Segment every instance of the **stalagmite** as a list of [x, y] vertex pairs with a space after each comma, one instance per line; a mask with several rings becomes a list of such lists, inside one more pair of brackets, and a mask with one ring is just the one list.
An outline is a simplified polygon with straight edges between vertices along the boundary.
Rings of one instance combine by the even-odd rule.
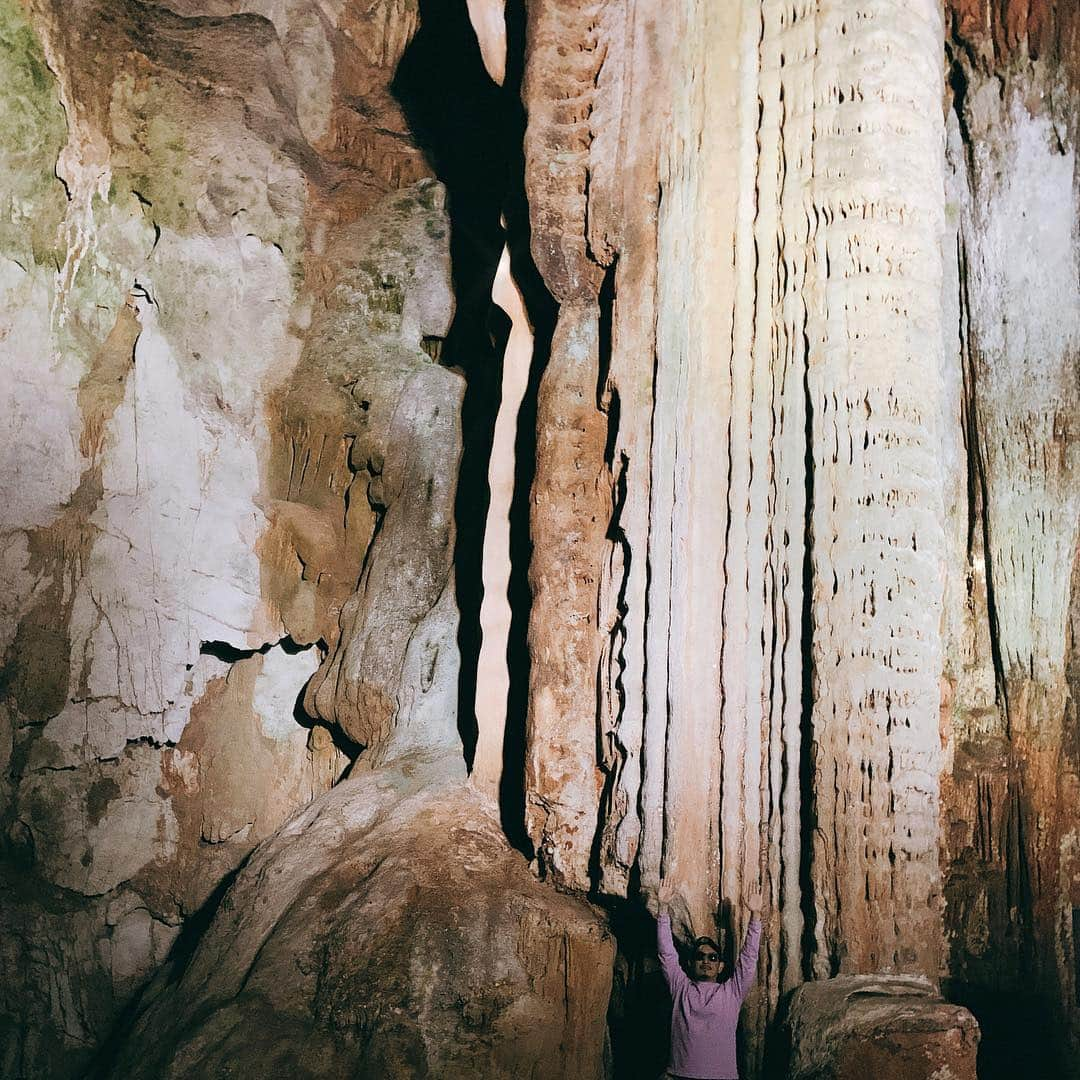
[[492, 300], [512, 321], [503, 359], [502, 393], [493, 435], [489, 481], [491, 497], [484, 539], [484, 596], [480, 617], [483, 638], [477, 665], [476, 713], [478, 732], [472, 772], [474, 783], [497, 799], [504, 768], [504, 737], [510, 686], [507, 654], [512, 614], [509, 599], [511, 567], [510, 534], [510, 512], [515, 480], [515, 445], [519, 410], [526, 391], [533, 352], [533, 338], [521, 294], [512, 276], [508, 249], [504, 247], [495, 276]]

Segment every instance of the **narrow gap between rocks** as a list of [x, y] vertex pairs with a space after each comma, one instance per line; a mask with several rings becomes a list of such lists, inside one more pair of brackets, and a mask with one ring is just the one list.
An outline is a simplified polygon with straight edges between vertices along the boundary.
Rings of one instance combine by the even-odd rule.
[[447, 191], [455, 314], [448, 336], [439, 349], [438, 362], [461, 373], [466, 381], [462, 412], [462, 455], [456, 495], [454, 564], [459, 625], [458, 723], [466, 764], [472, 770], [479, 733], [476, 710], [481, 637], [480, 613], [484, 592], [484, 540], [491, 498], [488, 475], [496, 420], [500, 407], [504, 357], [510, 322], [492, 300], [492, 287], [503, 246], [508, 246], [514, 278], [523, 295], [535, 336], [533, 363], [516, 430], [514, 491], [510, 511], [510, 622], [506, 658], [508, 685], [499, 800], [502, 825], [512, 844], [531, 856], [524, 824], [524, 754], [529, 665], [526, 637], [530, 600], [527, 577], [530, 548], [528, 515], [535, 446], [536, 391], [554, 324], [554, 305], [531, 261], [523, 157], [525, 115], [520, 96], [525, 40], [525, 10], [520, 0], [506, 4], [507, 58], [505, 81], [500, 88], [488, 75], [466, 5], [447, 5], [435, 0], [420, 0], [420, 27], [399, 64], [392, 86], [415, 137]]

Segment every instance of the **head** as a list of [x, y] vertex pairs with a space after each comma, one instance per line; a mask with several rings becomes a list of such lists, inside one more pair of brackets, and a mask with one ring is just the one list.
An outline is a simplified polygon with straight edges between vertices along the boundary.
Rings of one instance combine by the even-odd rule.
[[719, 982], [724, 976], [725, 968], [720, 947], [714, 940], [708, 937], [699, 937], [694, 940], [691, 956], [691, 974], [695, 981], [712, 981]]

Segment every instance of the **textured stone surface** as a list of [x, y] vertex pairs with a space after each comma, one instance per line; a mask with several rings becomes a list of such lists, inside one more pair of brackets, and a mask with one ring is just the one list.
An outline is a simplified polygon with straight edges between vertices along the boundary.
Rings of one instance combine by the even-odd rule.
[[[606, 522], [610, 514], [610, 480], [604, 458], [607, 428], [601, 406], [600, 310], [597, 300], [603, 270], [590, 255], [585, 234], [593, 108], [603, 56], [599, 31], [601, 5], [545, 0], [528, 8], [526, 67], [522, 89], [529, 116], [525, 137], [525, 188], [529, 201], [532, 256], [548, 290], [561, 305], [537, 399], [537, 443], [530, 523], [533, 552], [528, 574], [532, 601], [529, 624], [530, 684], [526, 737], [526, 828], [548, 871], [568, 887], [584, 889], [589, 885], [589, 862], [603, 777], [596, 754], [595, 702], [579, 688], [595, 681], [602, 643], [597, 610], [598, 573], [607, 556]], [[567, 38], [580, 43], [573, 51], [564, 47]]]
[[[0, 809], [5, 857], [27, 882], [4, 917], [4, 933], [31, 951], [2, 999], [4, 1075], [64, 1075], [93, 1053], [121, 1009], [162, 962], [172, 941], [262, 838], [338, 779], [348, 762], [328, 729], [298, 708], [302, 691], [337, 640], [340, 609], [354, 592], [376, 519], [365, 490], [368, 460], [361, 462], [348, 543], [341, 543], [353, 474], [347, 449], [364, 431], [343, 421], [341, 384], [357, 384], [386, 419], [395, 411], [400, 384], [357, 369], [288, 428], [280, 408], [297, 367], [342, 369], [342, 343], [365, 316], [343, 325], [342, 280], [350, 298], [369, 297], [363, 355], [397, 353], [416, 373], [414, 399], [444, 407], [445, 436], [431, 450], [453, 461], [459, 379], [434, 365], [421, 340], [444, 336], [452, 307], [442, 189], [429, 182], [401, 203], [385, 203], [386, 194], [429, 174], [387, 87], [416, 24], [416, 8], [399, 4], [328, 16], [303, 3], [279, 5], [83, 3], [42, 4], [0, 6], [5, 143], [0, 265], [4, 497], [0, 520], [0, 688]], [[429, 729], [454, 736], [455, 627], [446, 522], [433, 525], [442, 569], [388, 670], [406, 733]], [[408, 455], [409, 424], [369, 446], [373, 459]], [[276, 462], [313, 444], [334, 449], [290, 476]], [[443, 518], [456, 475], [429, 469], [411, 483], [436, 479]], [[411, 552], [422, 524], [415, 520], [395, 541]], [[48, 917], [58, 895], [68, 919]]]
[[979, 1030], [966, 1009], [948, 1004], [938, 997], [927, 982], [899, 977], [845, 976], [809, 983], [793, 992], [784, 1023], [791, 1046], [790, 1077], [794, 1080], [851, 1080], [871, 1076], [895, 1080], [975, 1080]]
[[[950, 215], [945, 245], [954, 297], [946, 347], [953, 374], [949, 400], [957, 430], [951, 450], [955, 466], [949, 521], [946, 674], [949, 766], [945, 782], [946, 918], [952, 991], [985, 1018], [980, 1070], [990, 1077], [1024, 1069], [1075, 1076], [1079, 1031], [1076, 1007], [1078, 784], [1076, 685], [1067, 676], [1077, 637], [1068, 630], [1070, 605], [1076, 605], [1080, 462], [1075, 429], [1080, 308], [1076, 187], [1078, 23], [1075, 5], [1041, 4], [979, 8], [955, 4], [949, 41], [951, 97], [946, 166]], [[1029, 1054], [1018, 1049], [1035, 1032]]]
[[[812, 549], [813, 686], [815, 846], [816, 974], [884, 970], [938, 973], [941, 949], [939, 846], [940, 700], [943, 527], [941, 441], [941, 232], [945, 197], [941, 177], [943, 124], [939, 104], [941, 24], [935, 4], [885, 6], [846, 27], [843, 5], [821, 17], [829, 48], [820, 46], [815, 91], [827, 98], [819, 112], [828, 134], [815, 140], [816, 257], [808, 273], [810, 350], [808, 384], [814, 456], [810, 538]], [[869, 47], [902, 20], [904, 46]]]
[[186, 968], [163, 971], [111, 1070], [116, 1077], [197, 1077], [227, 1075], [241, 1061], [260, 1061], [262, 1068], [300, 1076], [414, 1078], [518, 1077], [599, 1079], [604, 1076], [605, 1010], [610, 988], [614, 944], [597, 912], [576, 899], [554, 895], [531, 875], [523, 858], [509, 848], [489, 804], [461, 782], [447, 784], [445, 762], [411, 757], [401, 767], [372, 771], [343, 782], [300, 814], [253, 855], [223, 900], [216, 916]]
[[[454, 531], [453, 510], [460, 437], [461, 377], [435, 364], [421, 346], [424, 339], [445, 338], [452, 309], [443, 188], [425, 181], [386, 201], [356, 225], [335, 235], [324, 257], [325, 288], [297, 367], [282, 396], [279, 412], [284, 433], [274, 464], [277, 526], [286, 535], [267, 538], [284, 556], [282, 589], [292, 589], [285, 620], [298, 623], [305, 638], [321, 636], [331, 651], [304, 694], [307, 711], [336, 725], [377, 759], [397, 727], [430, 722], [413, 715], [432, 710], [447, 739], [456, 739], [456, 622], [451, 571]], [[423, 696], [434, 687], [434, 704]], [[311, 611], [323, 613], [313, 625]]]
[[[938, 806], [942, 501], [939, 447], [943, 185], [925, 180], [941, 174], [943, 125], [937, 97], [943, 29], [934, 5], [774, 4], [683, 5], [668, 24], [644, 3], [626, 21], [582, 6], [547, 4], [530, 13], [530, 64], [555, 66], [528, 78], [527, 174], [536, 262], [561, 306], [559, 326], [600, 325], [597, 364], [542, 407], [576, 432], [573, 453], [538, 455], [534, 537], [533, 680], [528, 754], [533, 837], [545, 862], [565, 880], [625, 894], [635, 871], [648, 894], [662, 875], [680, 885], [695, 921], [707, 926], [722, 900], [735, 901], [763, 875], [780, 914], [765, 965], [771, 995], [807, 971], [905, 969], [936, 975], [941, 951]], [[612, 175], [612, 160], [635, 169], [640, 191], [659, 190], [659, 204], [630, 206]], [[581, 26], [582, 50], [543, 60], [553, 27]], [[554, 385], [578, 336], [557, 332], [546, 377]], [[558, 487], [573, 494], [556, 529], [541, 506]], [[613, 287], [588, 314], [604, 268], [617, 255]], [[568, 692], [587, 668], [595, 669], [596, 696]], [[655, 260], [656, 281], [629, 266], [640, 258]], [[624, 120], [635, 108], [649, 114], [642, 132]], [[815, 844], [808, 881], [802, 852]]]
[[[567, 1072], [598, 1070], [608, 944], [578, 954], [598, 971], [567, 976], [576, 996], [569, 1021], [551, 982], [567, 972], [546, 952], [585, 910], [526, 877], [491, 825], [493, 809], [458, 785], [471, 754], [468, 689], [493, 699], [477, 711], [476, 789], [502, 797], [501, 822], [560, 890], [605, 897], [619, 930], [618, 1070], [649, 1060], [628, 1003], [649, 999], [641, 907], [673, 884], [697, 930], [740, 935], [744, 900], [761, 883], [773, 914], [748, 1008], [743, 1073], [756, 1075], [781, 997], [808, 977], [917, 972], [986, 1021], [981, 1070], [1076, 1072], [1077, 911], [1080, 910], [1076, 357], [1080, 338], [1075, 164], [1080, 19], [1075, 5], [1055, 0], [0, 0], [0, 1071], [27, 1076], [76, 1074], [141, 987], [172, 956], [126, 1054], [142, 1046], [180, 1075], [256, 1052], [266, 1001], [290, 1017], [275, 1054], [301, 1068], [483, 1072], [481, 1043]], [[514, 449], [536, 459], [485, 461], [503, 327], [487, 306], [499, 247], [510, 252], [526, 319], [537, 333]], [[328, 882], [368, 866], [359, 851], [391, 852], [362, 884], [355, 908], [331, 888], [324, 910], [343, 913], [337, 955], [323, 954], [293, 915], [259, 915], [264, 886], [249, 874], [228, 894], [227, 882], [247, 858], [296, 868], [297, 910], [316, 911], [324, 866]], [[512, 594], [511, 666], [500, 643], [471, 671], [472, 583], [481, 584], [480, 537], [506, 539], [505, 520], [486, 524], [458, 491], [510, 517], [509, 578], [484, 578], [491, 593]], [[248, 924], [272, 930], [264, 999], [238, 992], [212, 951], [240, 941]], [[304, 808], [340, 780], [357, 854], [331, 850], [337, 833]], [[864, 1072], [900, 1069], [921, 1038], [852, 1038]], [[424, 954], [399, 955], [389, 935], [355, 913], [380, 904], [408, 924]], [[231, 1003], [196, 1036], [166, 1015], [184, 997]], [[585, 1064], [564, 1058], [528, 1025], [588, 1033]], [[375, 1029], [350, 997], [383, 970], [388, 991]], [[293, 943], [312, 958], [296, 1001], [280, 970]], [[501, 928], [490, 966], [458, 912]], [[506, 929], [524, 909], [556, 929], [526, 940]], [[449, 912], [430, 901], [437, 851], [453, 897]], [[425, 1041], [393, 1008], [432, 1009]], [[511, 443], [510, 364], [497, 455]], [[439, 993], [464, 979], [473, 996], [455, 1005]], [[340, 1009], [309, 981], [333, 976]], [[185, 970], [200, 931], [218, 913], [203, 949]]]
[[[779, 994], [811, 973], [888, 970], [950, 975], [992, 1004], [988, 1024], [1009, 1028], [1007, 996], [1040, 984], [1047, 1032], [1072, 1024], [1075, 809], [1075, 710], [1066, 697], [1067, 616], [1077, 550], [1074, 465], [1075, 361], [1075, 17], [1071, 4], [947, 5], [945, 26], [933, 4], [685, 4], [659, 18], [652, 6], [535, 5], [531, 10], [529, 183], [535, 260], [568, 320], [600, 294], [596, 405], [581, 408], [577, 431], [596, 431], [568, 461], [540, 457], [535, 495], [582, 480], [580, 510], [554, 529], [535, 514], [534, 688], [529, 758], [532, 835], [542, 858], [562, 879], [618, 896], [652, 892], [661, 875], [678, 884], [700, 926], [763, 874], [778, 913], [761, 972], [768, 999], [750, 1000], [759, 1032]], [[596, 580], [597, 604], [561, 608], [544, 598], [549, 565], [573, 580]], [[937, 89], [945, 73], [953, 89], [948, 158]], [[545, 53], [556, 25], [583, 42], [576, 54]], [[576, 698], [562, 689], [595, 662], [595, 693]], [[541, 708], [541, 693], [566, 693], [567, 706]], [[552, 416], [576, 417], [569, 392]], [[609, 504], [605, 546], [593, 530]]]

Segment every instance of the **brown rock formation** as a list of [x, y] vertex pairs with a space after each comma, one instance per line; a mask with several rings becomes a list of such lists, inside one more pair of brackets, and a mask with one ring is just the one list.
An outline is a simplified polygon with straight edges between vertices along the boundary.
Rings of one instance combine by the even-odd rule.
[[262, 1069], [307, 1077], [532, 1077], [598, 1079], [604, 1076], [605, 1008], [610, 988], [613, 942], [599, 917], [576, 900], [554, 895], [534, 879], [519, 856], [509, 848], [488, 803], [459, 783], [445, 784], [445, 762], [412, 757], [404, 768], [372, 771], [338, 785], [259, 849], [232, 886], [220, 913], [189, 963], [164, 970], [112, 1070], [116, 1077], [200, 1077], [226, 1075], [238, 1061], [259, 1062]]
[[793, 993], [785, 1024], [791, 1047], [790, 1080], [851, 1080], [871, 1076], [889, 1080], [930, 1080], [943, 1077], [974, 1080], [979, 1031], [968, 1011], [946, 1003], [933, 992], [928, 983], [901, 977], [844, 976], [805, 984]]
[[[527, 81], [534, 256], [566, 319], [577, 319], [603, 268], [615, 261], [601, 359], [592, 453], [539, 456], [536, 494], [594, 475], [611, 506], [605, 545], [597, 543], [592, 500], [556, 528], [535, 514], [533, 656], [585, 659], [534, 669], [529, 760], [576, 761], [574, 768], [530, 774], [533, 841], [561, 880], [625, 896], [636, 873], [647, 893], [662, 874], [680, 883], [698, 924], [763, 875], [781, 915], [762, 970], [770, 998], [807, 975], [847, 971], [976, 972], [984, 987], [1039, 968], [1062, 1031], [1072, 987], [1067, 891], [1074, 824], [1063, 647], [1077, 537], [1069, 414], [1075, 412], [1074, 33], [1071, 9], [1046, 5], [954, 6], [949, 48], [958, 109], [942, 188], [941, 21], [932, 6], [742, 4], [664, 12], [628, 2], [618, 14], [550, 4], [533, 10], [530, 62], [544, 71]], [[579, 600], [562, 611], [546, 597], [549, 564], [572, 580], [597, 580], [596, 612]], [[539, 695], [595, 661], [595, 692], [545, 712]], [[986, 721], [1011, 699], [1018, 727], [994, 737]], [[948, 875], [950, 956], [942, 932], [942, 858]], [[581, 49], [542, 51], [573, 23]], [[611, 178], [617, 160], [624, 189], [660, 195], [631, 205]], [[588, 836], [598, 768], [605, 775], [595, 831]], [[1044, 300], [1066, 291], [1057, 312], [1032, 305], [1028, 285]], [[1055, 219], [1053, 244], [1022, 222]], [[1040, 175], [1043, 195], [1020, 194], [1026, 175]]]
[[951, 407], [962, 433], [950, 521], [952, 586], [945, 674], [949, 682], [949, 744], [943, 843], [947, 858], [949, 969], [955, 994], [985, 1016], [986, 1056], [1004, 1070], [1021, 1067], [1015, 1043], [1035, 1030], [1036, 1069], [1068, 1071], [1077, 1046], [1076, 957], [1078, 774], [1075, 686], [1069, 687], [1069, 612], [1076, 599], [1080, 472], [1075, 428], [1080, 302], [1068, 285], [1078, 266], [1076, 147], [1079, 113], [1076, 99], [1079, 21], [1073, 5], [952, 6], [952, 33], [947, 42], [952, 93], [947, 159], [951, 219], [945, 251], [954, 252], [955, 334], [949, 345], [956, 370]]

